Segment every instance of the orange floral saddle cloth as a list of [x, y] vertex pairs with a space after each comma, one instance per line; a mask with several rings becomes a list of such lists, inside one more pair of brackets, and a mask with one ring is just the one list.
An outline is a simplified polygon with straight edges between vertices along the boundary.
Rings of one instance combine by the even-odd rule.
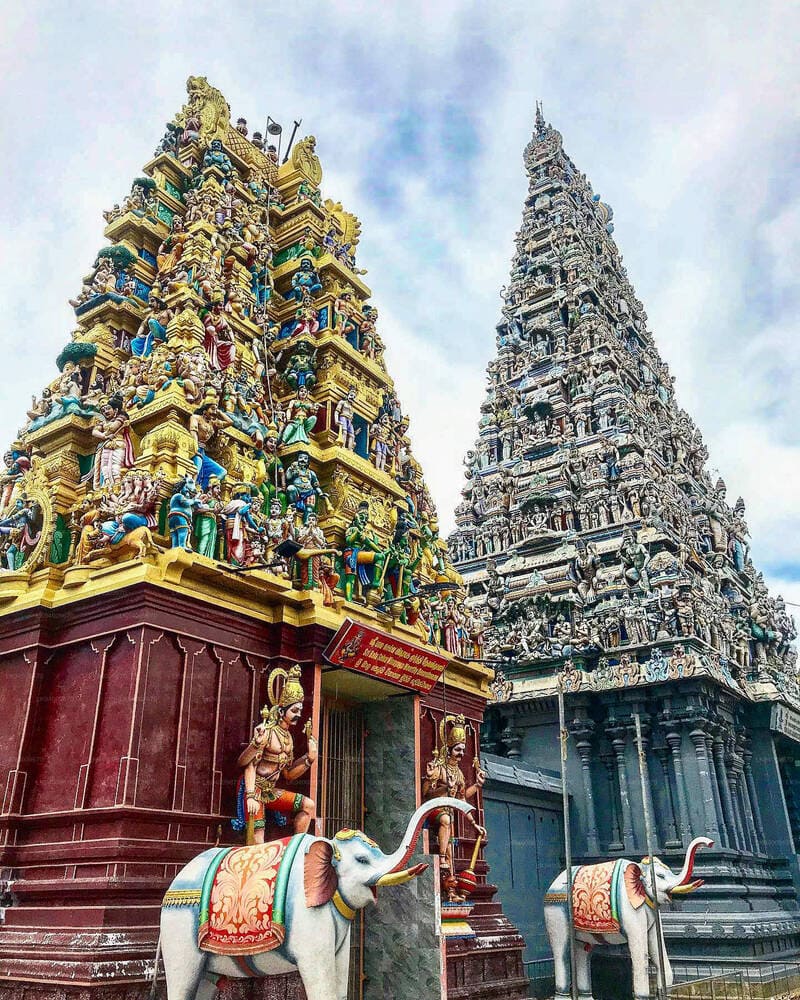
[[599, 934], [620, 932], [619, 901], [623, 887], [632, 905], [637, 908], [647, 901], [639, 865], [620, 859], [599, 864], [579, 867], [574, 873], [572, 890], [573, 918], [575, 930]]
[[284, 918], [287, 884], [293, 861], [306, 835], [300, 834], [263, 844], [237, 848], [225, 848], [215, 853], [206, 872], [199, 895], [198, 947], [202, 950], [222, 955], [251, 955], [271, 950], [281, 946], [285, 936]]

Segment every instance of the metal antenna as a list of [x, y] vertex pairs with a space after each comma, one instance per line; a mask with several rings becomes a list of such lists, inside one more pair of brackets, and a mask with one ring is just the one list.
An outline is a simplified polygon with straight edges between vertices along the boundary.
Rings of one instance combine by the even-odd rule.
[[645, 828], [646, 846], [650, 864], [651, 888], [659, 955], [657, 991], [659, 1000], [667, 1000], [668, 996], [666, 982], [663, 932], [658, 898], [655, 865], [655, 856], [653, 852], [652, 820], [649, 809], [647, 763], [644, 753], [640, 715], [637, 711], [634, 716], [639, 765], [640, 782]]
[[293, 128], [282, 163], [286, 163], [288, 159], [298, 128], [302, 123], [302, 119], [298, 120], [295, 120], [293, 124]]
[[566, 728], [563, 683], [563, 670], [558, 676], [557, 689], [559, 721], [559, 732], [562, 790], [566, 880], [567, 910], [569, 930], [570, 983], [572, 1000], [578, 1000], [577, 969], [575, 950], [576, 943], [574, 934], [572, 893], [573, 881], [569, 802], [566, 774], [568, 732]]

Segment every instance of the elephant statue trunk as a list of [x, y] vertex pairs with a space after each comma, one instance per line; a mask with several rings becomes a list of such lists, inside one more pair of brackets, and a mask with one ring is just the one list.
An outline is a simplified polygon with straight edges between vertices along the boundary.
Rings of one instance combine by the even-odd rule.
[[707, 837], [697, 837], [688, 845], [684, 864], [677, 881], [670, 891], [670, 895], [678, 895], [691, 893], [705, 884], [703, 879], [691, 879], [696, 853], [700, 847], [710, 848], [714, 846], [714, 842]]
[[445, 807], [452, 808], [465, 813], [471, 812], [473, 807], [466, 804], [464, 800], [451, 798], [441, 798], [425, 803], [419, 807], [411, 817], [401, 842], [397, 850], [386, 858], [386, 871], [372, 883], [380, 886], [401, 884], [414, 877], [428, 866], [418, 865], [408, 869], [402, 869], [416, 849], [417, 842], [427, 817], [433, 812]]

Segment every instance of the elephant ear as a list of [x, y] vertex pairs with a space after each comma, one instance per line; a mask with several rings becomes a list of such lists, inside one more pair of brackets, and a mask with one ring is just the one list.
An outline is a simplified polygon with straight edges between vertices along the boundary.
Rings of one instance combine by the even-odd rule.
[[333, 846], [325, 840], [315, 840], [306, 853], [304, 867], [304, 884], [305, 898], [307, 907], [317, 907], [328, 903], [332, 898], [338, 886], [338, 879], [333, 863]]
[[632, 862], [626, 865], [623, 875], [625, 887], [628, 899], [633, 908], [637, 909], [643, 905], [647, 899], [644, 883], [642, 870], [638, 864]]

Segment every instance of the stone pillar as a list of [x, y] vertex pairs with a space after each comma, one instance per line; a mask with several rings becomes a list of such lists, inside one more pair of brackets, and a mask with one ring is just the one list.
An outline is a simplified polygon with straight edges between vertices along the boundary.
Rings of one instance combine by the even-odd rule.
[[621, 851], [624, 847], [622, 841], [617, 803], [617, 795], [615, 761], [613, 753], [606, 753], [601, 755], [601, 759], [606, 769], [608, 788], [608, 795], [610, 807], [611, 829], [611, 839], [608, 845], [608, 851]]
[[733, 799], [729, 782], [727, 763], [725, 755], [725, 743], [718, 729], [712, 739], [714, 762], [717, 775], [717, 781], [724, 815], [728, 833], [728, 842], [730, 847], [741, 850], [742, 846], [739, 840]]
[[743, 752], [744, 774], [744, 787], [746, 794], [746, 800], [752, 820], [752, 826], [757, 853], [763, 853], [765, 849], [765, 838], [752, 771], [752, 753], [749, 740], [745, 740]]
[[666, 734], [666, 740], [671, 754], [678, 808], [680, 837], [684, 847], [688, 845], [691, 840], [691, 826], [683, 767], [682, 752], [682, 740], [680, 732], [672, 731]]
[[[642, 726], [642, 737], [641, 742], [644, 759], [646, 807], [649, 814], [655, 839], [654, 849], [657, 850], [662, 841], [657, 814], [652, 794], [648, 751], [650, 744], [650, 727], [645, 716], [641, 716]], [[639, 764], [638, 757], [638, 746], [635, 739], [635, 733], [633, 733], [635, 747], [637, 755], [637, 769], [636, 778], [640, 777], [638, 771]], [[641, 820], [644, 824], [644, 815]]]
[[704, 733], [704, 739], [706, 747], [706, 756], [711, 784], [712, 798], [717, 818], [721, 846], [733, 847], [727, 827], [723, 810], [719, 786], [719, 778], [716, 771], [716, 763], [714, 758], [713, 735], [709, 733]]
[[665, 744], [654, 748], [654, 752], [658, 758], [662, 773], [667, 807], [665, 816], [666, 836], [665, 847], [680, 847], [682, 842], [678, 834], [674, 798], [670, 773], [670, 750]]
[[593, 791], [592, 773], [591, 769], [592, 749], [591, 737], [595, 726], [590, 722], [582, 720], [573, 727], [573, 732], [576, 741], [575, 745], [580, 758], [586, 813], [586, 827], [587, 850], [589, 854], [600, 855], [600, 850]]
[[718, 844], [720, 843], [720, 828], [713, 790], [712, 777], [706, 742], [706, 735], [701, 729], [694, 729], [689, 734], [694, 744], [697, 761], [700, 785], [702, 790], [703, 806], [706, 821], [707, 835]]
[[748, 826], [744, 811], [741, 793], [741, 779], [743, 768], [743, 762], [737, 747], [737, 736], [732, 733], [729, 739], [728, 746], [729, 776], [735, 821], [738, 839], [743, 851], [752, 852], [752, 845], [750, 837], [751, 830]]
[[634, 834], [632, 813], [626, 761], [625, 757], [627, 742], [627, 729], [620, 727], [614, 731], [612, 742], [617, 772], [619, 787], [620, 802], [622, 813], [622, 841], [625, 851], [634, 850]]

